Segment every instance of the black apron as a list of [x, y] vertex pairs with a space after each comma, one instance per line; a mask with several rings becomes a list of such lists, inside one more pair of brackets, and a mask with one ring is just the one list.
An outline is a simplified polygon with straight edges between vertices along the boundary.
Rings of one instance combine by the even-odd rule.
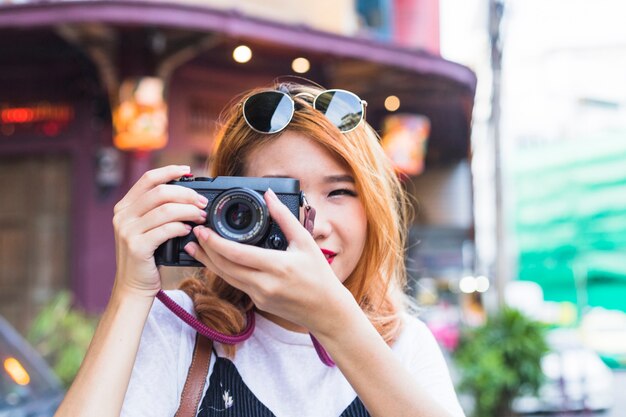
[[[234, 364], [229, 359], [216, 356], [216, 362], [209, 381], [209, 387], [202, 401], [197, 417], [276, 417], [265, 405], [261, 403], [245, 384]], [[339, 417], [371, 417], [358, 397], [341, 413]]]

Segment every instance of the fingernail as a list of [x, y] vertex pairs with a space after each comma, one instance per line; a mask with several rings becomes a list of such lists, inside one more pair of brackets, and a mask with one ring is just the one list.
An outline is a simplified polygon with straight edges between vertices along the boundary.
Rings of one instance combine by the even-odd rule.
[[180, 165], [179, 167], [185, 172], [190, 172], [191, 170], [190, 166], [184, 165]]
[[197, 238], [201, 240], [207, 240], [209, 236], [209, 232], [207, 228], [203, 226], [197, 226], [194, 230], [195, 233]]
[[191, 242], [184, 246], [184, 250], [188, 253], [193, 256], [196, 251], [194, 244]]
[[185, 229], [189, 232], [192, 230], [192, 226], [188, 224], [184, 224]]
[[271, 199], [277, 202], [278, 198], [274, 192], [271, 188], [268, 188], [266, 192]]
[[203, 195], [199, 195], [198, 199], [198, 203], [204, 208], [206, 207], [208, 203], [208, 199], [204, 196]]

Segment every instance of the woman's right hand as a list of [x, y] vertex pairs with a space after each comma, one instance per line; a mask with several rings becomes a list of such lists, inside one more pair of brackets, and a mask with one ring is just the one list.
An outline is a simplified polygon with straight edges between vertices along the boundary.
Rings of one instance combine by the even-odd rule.
[[110, 300], [101, 318], [89, 348], [78, 373], [56, 413], [55, 417], [110, 416], [119, 416], [130, 381], [143, 330], [155, 296], [161, 286], [160, 275], [154, 260], [154, 250], [168, 239], [189, 234], [190, 228], [183, 222], [204, 223], [204, 209], [207, 203], [205, 198], [190, 188], [165, 184], [191, 172], [188, 166], [169, 166], [146, 172], [115, 206], [113, 222], [115, 235], [117, 267], [115, 286]]
[[154, 297], [161, 287], [160, 275], [154, 260], [154, 252], [159, 245], [172, 238], [184, 236], [190, 233], [192, 227], [182, 222], [204, 223], [206, 219], [206, 211], [207, 199], [190, 188], [165, 184], [191, 172], [189, 167], [172, 165], [146, 172], [119, 202], [115, 205], [113, 221], [115, 235], [117, 268], [114, 292], [129, 291], [142, 296]]

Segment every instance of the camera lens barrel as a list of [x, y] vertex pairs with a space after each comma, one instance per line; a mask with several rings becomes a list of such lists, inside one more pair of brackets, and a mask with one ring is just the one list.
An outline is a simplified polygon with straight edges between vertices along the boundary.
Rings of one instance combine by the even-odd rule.
[[227, 239], [241, 243], [252, 244], [256, 244], [265, 236], [270, 224], [270, 218], [267, 206], [261, 195], [255, 191], [247, 188], [233, 188], [225, 191], [217, 196], [212, 203], [208, 213], [208, 219], [215, 231], [221, 236]]

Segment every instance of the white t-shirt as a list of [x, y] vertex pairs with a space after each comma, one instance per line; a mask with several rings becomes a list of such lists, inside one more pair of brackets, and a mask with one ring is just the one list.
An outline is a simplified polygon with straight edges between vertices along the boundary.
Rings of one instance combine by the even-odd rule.
[[[255, 330], [251, 338], [239, 345], [233, 362], [245, 384], [260, 401], [278, 417], [338, 417], [352, 402], [357, 395], [337, 367], [328, 367], [320, 361], [308, 334], [289, 331], [257, 314]], [[160, 301], [155, 300], [143, 332], [136, 360], [122, 410], [121, 417], [172, 417], [176, 412], [191, 361], [195, 340], [195, 330], [171, 313]], [[403, 331], [392, 347], [393, 351], [423, 388], [454, 417], [465, 416], [456, 397], [445, 361], [432, 334], [421, 321], [405, 314]], [[189, 312], [193, 314], [193, 302], [183, 291], [168, 291], [168, 295]], [[215, 342], [215, 348], [220, 356], [225, 356], [221, 345]], [[212, 354], [209, 375], [212, 371], [216, 358]], [[208, 388], [208, 377], [204, 390]]]

